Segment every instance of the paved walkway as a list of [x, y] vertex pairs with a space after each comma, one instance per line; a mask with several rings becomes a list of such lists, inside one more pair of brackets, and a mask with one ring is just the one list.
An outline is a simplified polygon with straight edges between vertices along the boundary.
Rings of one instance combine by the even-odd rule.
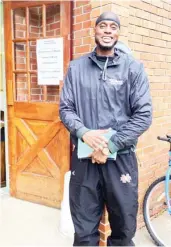
[[[17, 199], [11, 197], [0, 188], [0, 246], [29, 246], [33, 247], [46, 246], [72, 246], [72, 239], [62, 236], [59, 231], [58, 228], [60, 214], [60, 210], [40, 205]], [[134, 242], [139, 246], [154, 246], [145, 228], [144, 228], [137, 232]]]

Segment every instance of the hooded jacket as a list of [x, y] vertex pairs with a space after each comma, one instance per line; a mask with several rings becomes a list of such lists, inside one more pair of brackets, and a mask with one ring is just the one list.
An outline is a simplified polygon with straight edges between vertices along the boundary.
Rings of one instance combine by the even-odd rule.
[[117, 131], [112, 137], [109, 142], [109, 148], [112, 153], [121, 150], [130, 148], [136, 145], [138, 137], [149, 127], [152, 121], [152, 109], [148, 78], [146, 74], [142, 63], [136, 60], [129, 54], [124, 53], [115, 48], [115, 54], [109, 64], [107, 59], [105, 65], [102, 69], [97, 60], [95, 51], [87, 55], [81, 57], [70, 62], [68, 70], [61, 93], [60, 102], [60, 107], [59, 111], [61, 120], [64, 124], [71, 134], [73, 144], [77, 145], [78, 138], [81, 138], [89, 129], [104, 129], [111, 128]]

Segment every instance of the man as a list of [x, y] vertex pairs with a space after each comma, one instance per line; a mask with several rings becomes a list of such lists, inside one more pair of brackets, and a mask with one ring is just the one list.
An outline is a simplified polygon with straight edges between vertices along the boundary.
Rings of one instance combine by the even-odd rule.
[[[150, 126], [152, 118], [152, 111], [148, 80], [142, 64], [134, 59], [131, 55], [121, 53], [115, 46], [118, 40], [120, 28], [120, 22], [118, 16], [112, 12], [105, 12], [96, 20], [95, 29], [95, 41], [97, 45], [96, 49], [91, 53], [74, 60], [70, 64], [61, 95], [60, 106], [60, 116], [62, 121], [71, 134], [72, 141], [76, 148], [72, 154], [70, 190], [70, 205], [71, 213], [75, 229], [74, 246], [99, 246], [99, 234], [98, 229], [105, 204], [108, 212], [111, 230], [111, 234], [107, 240], [107, 246], [127, 246], [134, 245], [132, 240], [136, 230], [136, 220], [138, 205], [138, 173], [136, 157], [134, 152], [134, 148], [137, 142], [137, 138]], [[82, 139], [86, 144], [93, 148], [94, 151], [89, 159], [78, 159], [77, 154], [77, 146], [78, 138]], [[110, 128], [116, 130], [116, 134], [113, 135], [108, 142], [104, 135]], [[108, 159], [108, 154], [117, 152], [117, 156], [116, 160]]]

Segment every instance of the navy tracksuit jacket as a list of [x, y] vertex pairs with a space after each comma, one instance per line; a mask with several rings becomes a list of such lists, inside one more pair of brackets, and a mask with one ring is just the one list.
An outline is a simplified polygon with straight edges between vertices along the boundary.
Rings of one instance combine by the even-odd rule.
[[[136, 230], [136, 218], [138, 206], [138, 176], [137, 163], [135, 154], [131, 149], [136, 146], [138, 137], [150, 126], [152, 118], [152, 108], [148, 80], [142, 64], [134, 59], [131, 55], [125, 54], [115, 48], [115, 55], [103, 69], [98, 62], [95, 51], [71, 62], [68, 71], [62, 91], [60, 101], [60, 117], [62, 121], [71, 134], [72, 140], [76, 147], [73, 153], [71, 166], [72, 174], [70, 184], [70, 207], [75, 229], [74, 246], [97, 246], [99, 243], [99, 235], [98, 228], [105, 204], [108, 210], [111, 233], [107, 241], [108, 246], [128, 246], [133, 245], [132, 239]], [[79, 160], [77, 156], [77, 141], [84, 133], [90, 129], [107, 129], [109, 127], [117, 131], [111, 138], [114, 148], [118, 153], [116, 161], [108, 159], [105, 165], [92, 164], [90, 159]], [[127, 149], [127, 153], [122, 151]]]

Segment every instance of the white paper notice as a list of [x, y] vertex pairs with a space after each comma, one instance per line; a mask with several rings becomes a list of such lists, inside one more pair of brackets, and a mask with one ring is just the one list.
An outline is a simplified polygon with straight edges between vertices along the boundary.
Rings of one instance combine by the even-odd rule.
[[41, 85], [59, 85], [59, 81], [64, 79], [63, 78], [63, 38], [51, 38], [47, 39], [41, 39], [37, 40], [36, 49], [37, 60], [38, 74], [38, 84]]

